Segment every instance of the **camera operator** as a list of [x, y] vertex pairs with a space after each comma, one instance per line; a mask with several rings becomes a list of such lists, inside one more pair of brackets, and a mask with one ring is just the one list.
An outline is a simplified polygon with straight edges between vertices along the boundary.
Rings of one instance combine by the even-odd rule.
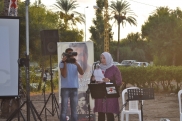
[[81, 64], [78, 64], [76, 59], [73, 57], [78, 55], [77, 54], [77, 53], [72, 51], [74, 50], [70, 48], [67, 48], [63, 54], [63, 57], [61, 62], [60, 60], [59, 66], [61, 74], [61, 112], [60, 121], [66, 121], [66, 119], [68, 103], [69, 98], [70, 98], [71, 114], [71, 121], [77, 121], [78, 116], [77, 115], [77, 110], [76, 108], [78, 104], [78, 90], [79, 86], [78, 79], [78, 72], [82, 75], [84, 74], [83, 70], [80, 65]]

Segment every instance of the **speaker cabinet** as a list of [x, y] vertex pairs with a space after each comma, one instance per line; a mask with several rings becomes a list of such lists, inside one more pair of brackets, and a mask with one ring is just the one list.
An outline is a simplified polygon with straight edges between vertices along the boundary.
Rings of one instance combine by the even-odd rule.
[[56, 55], [57, 53], [57, 43], [59, 40], [58, 30], [43, 30], [40, 32], [41, 38], [41, 45], [42, 55]]

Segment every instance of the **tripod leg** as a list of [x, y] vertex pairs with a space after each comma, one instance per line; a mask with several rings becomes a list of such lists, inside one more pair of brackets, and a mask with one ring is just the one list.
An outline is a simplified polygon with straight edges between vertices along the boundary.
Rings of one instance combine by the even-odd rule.
[[37, 121], [36, 118], [33, 108], [31, 104], [31, 101], [30, 103], [30, 107], [32, 114], [34, 118], [34, 121]]
[[[20, 115], [22, 117], [24, 121], [25, 121], [25, 118], [20, 108], [20, 111], [18, 113], [18, 121], [20, 121]], [[18, 107], [20, 107], [20, 103], [22, 103], [22, 102], [21, 98], [18, 98]]]
[[52, 93], [51, 92], [52, 96], [52, 115], [53, 117], [55, 113], [54, 112], [54, 94]]
[[52, 94], [50, 94], [46, 102], [45, 103], [43, 108], [40, 114], [38, 115], [41, 115], [47, 104], [51, 95]]
[[[53, 116], [54, 116], [54, 112], [53, 107], [54, 106], [53, 103], [53, 96], [52, 92], [49, 96], [49, 97], [46, 102], [43, 109], [42, 108], [42, 112], [44, 108], [45, 108], [45, 113], [47, 111]], [[46, 108], [45, 107], [46, 107], [47, 104], [51, 96], [52, 96], [52, 112]]]
[[6, 121], [11, 121], [15, 115], [19, 112], [26, 102], [26, 100], [22, 105], [11, 114], [10, 117], [8, 117]]
[[24, 121], [26, 121], [24, 116], [23, 115], [21, 111], [20, 112], [20, 113]]
[[30, 104], [32, 109], [33, 109], [37, 116], [40, 121], [42, 121], [42, 118], [41, 120], [40, 116], [32, 103], [31, 101]]
[[57, 108], [59, 109], [59, 106], [55, 96], [55, 94], [53, 95], [54, 99], [55, 109], [57, 113], [58, 118], [59, 120], [59, 114]]
[[59, 105], [56, 98], [55, 94], [54, 93], [54, 98], [57, 106], [59, 109]]
[[[46, 103], [45, 90], [45, 82], [44, 80], [44, 85], [42, 90], [42, 94], [44, 97], [44, 103]], [[47, 121], [47, 117], [46, 106], [45, 107], [45, 121]]]
[[125, 105], [124, 103], [119, 111], [118, 117], [118, 121], [120, 121], [120, 116], [122, 117], [124, 117], [120, 115], [122, 111], [124, 107], [126, 107], [127, 104], [129, 100], [126, 100]]
[[46, 109], [53, 117], [55, 113], [56, 110], [56, 112], [59, 120], [59, 114], [57, 108], [59, 108], [59, 105], [54, 94], [51, 93], [50, 95], [52, 95], [52, 113], [50, 110]]
[[47, 113], [45, 108], [45, 120], [47, 121]]

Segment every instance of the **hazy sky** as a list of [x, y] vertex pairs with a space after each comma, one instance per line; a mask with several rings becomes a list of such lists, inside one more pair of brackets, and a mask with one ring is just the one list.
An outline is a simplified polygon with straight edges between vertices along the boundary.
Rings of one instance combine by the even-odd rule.
[[[129, 24], [124, 27], [125, 28], [121, 27], [120, 36], [121, 39], [126, 37], [128, 33], [134, 32], [141, 32], [141, 27], [147, 19], [150, 14], [158, 7], [163, 6], [167, 6], [172, 9], [176, 9], [176, 7], [180, 7], [178, 8], [182, 9], [182, 0], [125, 0], [130, 3], [130, 7], [134, 12], [137, 16], [136, 18], [137, 20], [137, 26], [130, 26]], [[77, 0], [79, 6], [80, 7], [76, 10], [81, 13], [86, 14], [86, 40], [88, 41], [90, 37], [89, 28], [92, 24], [92, 19], [95, 18], [95, 11], [93, 8], [94, 5], [96, 5], [96, 0]], [[54, 8], [52, 7], [56, 2], [56, 0], [41, 0], [43, 4], [47, 6], [50, 9]], [[114, 24], [112, 30], [114, 33], [114, 40], [117, 40], [118, 32], [117, 26], [118, 25]], [[78, 25], [80, 29], [82, 27], [85, 32], [85, 25], [84, 24], [82, 25]], [[32, 3], [37, 0], [30, 0], [31, 4]], [[109, 2], [112, 0], [108, 0]], [[85, 7], [89, 6], [88, 7], [88, 8]], [[112, 21], [111, 24], [113, 24]]]

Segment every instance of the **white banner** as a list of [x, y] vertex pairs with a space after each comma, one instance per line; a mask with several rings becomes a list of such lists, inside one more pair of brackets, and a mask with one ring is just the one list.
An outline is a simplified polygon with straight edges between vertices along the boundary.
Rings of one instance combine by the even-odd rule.
[[[90, 78], [92, 74], [92, 65], [94, 61], [94, 55], [93, 42], [59, 42], [57, 43], [58, 59], [58, 66], [59, 64], [59, 63], [62, 59], [62, 53], [68, 48], [72, 48], [74, 52], [76, 52], [78, 53], [76, 57], [75, 57], [78, 62], [80, 64], [84, 71], [84, 75], [78, 75], [79, 79], [78, 100], [78, 105], [77, 109], [78, 117], [79, 118], [78, 121], [83, 121], [88, 120], [89, 116], [88, 118], [89, 110], [88, 112], [87, 98], [86, 100], [87, 95], [86, 92], [88, 88], [88, 84], [90, 83]], [[90, 102], [89, 100], [91, 109], [90, 111], [91, 117], [90, 115], [91, 121], [93, 121], [95, 120], [95, 115], [93, 114], [94, 102], [91, 98], [89, 95]], [[60, 91], [61, 87], [61, 83], [59, 82], [59, 103], [61, 103]], [[68, 106], [68, 113], [67, 111], [68, 116], [67, 119], [69, 120], [70, 113], [69, 109], [70, 109]], [[59, 72], [59, 79], [60, 81], [60, 71], [58, 68]]]
[[6, 96], [13, 97], [17, 97], [18, 95], [18, 75], [19, 71], [18, 62], [17, 62], [19, 58], [19, 26], [20, 22], [19, 18], [15, 17], [12, 18], [0, 17], [0, 43], [1, 41], [0, 48], [0, 97], [8, 97]]

